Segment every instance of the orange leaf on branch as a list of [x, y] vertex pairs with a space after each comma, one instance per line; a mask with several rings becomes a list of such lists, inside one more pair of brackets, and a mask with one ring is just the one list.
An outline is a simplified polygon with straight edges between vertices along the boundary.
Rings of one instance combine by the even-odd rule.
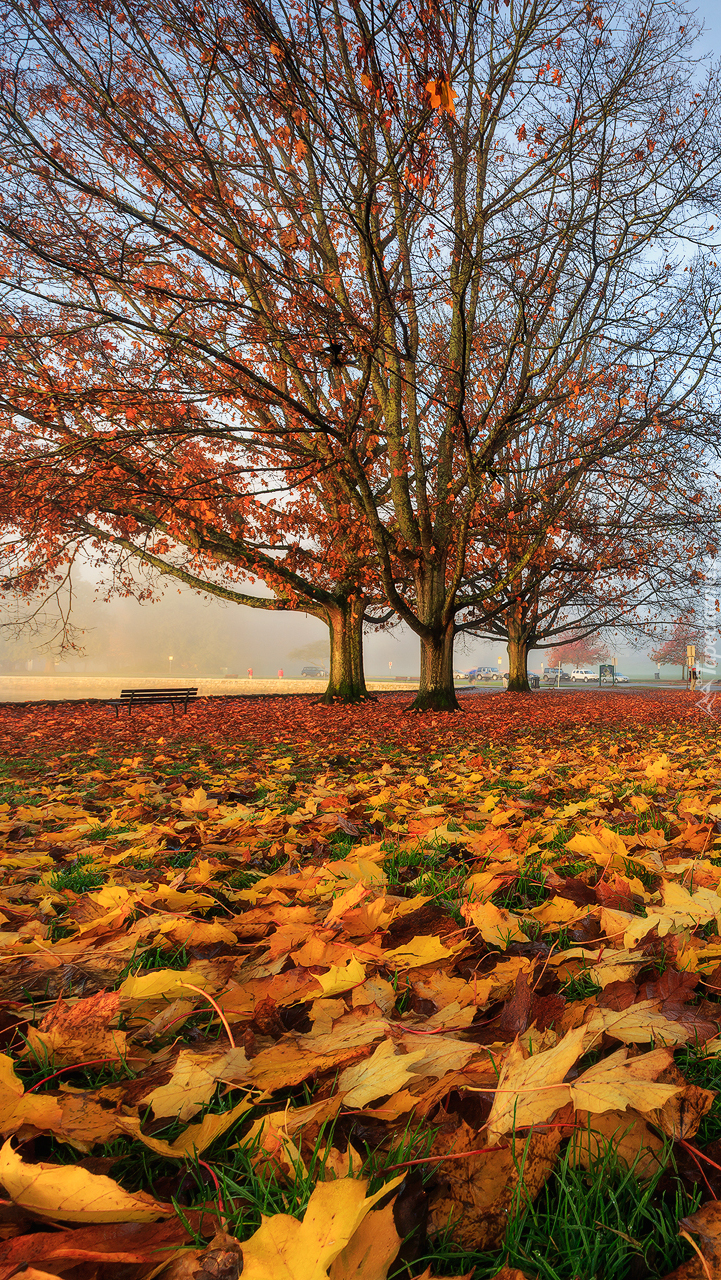
[[449, 81], [439, 79], [428, 81], [425, 88], [430, 98], [431, 104], [434, 108], [444, 110], [449, 114], [455, 116], [454, 98], [458, 95], [453, 89]]

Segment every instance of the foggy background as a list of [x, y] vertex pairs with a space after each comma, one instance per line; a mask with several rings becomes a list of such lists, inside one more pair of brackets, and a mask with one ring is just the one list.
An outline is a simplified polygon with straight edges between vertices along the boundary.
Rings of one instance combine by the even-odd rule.
[[[48, 627], [37, 636], [24, 632], [15, 637], [5, 628], [0, 629], [0, 675], [51, 674], [145, 676], [186, 678], [247, 676], [249, 668], [257, 679], [276, 677], [281, 670], [285, 678], [299, 677], [304, 664], [329, 664], [328, 632], [320, 621], [301, 612], [275, 613], [219, 601], [169, 583], [161, 600], [142, 604], [132, 598], [102, 599], [103, 591], [88, 578], [75, 581], [75, 601], [72, 615], [81, 651], [57, 657], [57, 644], [51, 645], [52, 628]], [[419, 675], [419, 640], [405, 627], [400, 625], [388, 631], [367, 630], [365, 640], [365, 675], [370, 680]], [[488, 643], [459, 635], [455, 649], [455, 669], [462, 672], [479, 665], [508, 668], [505, 642]], [[651, 675], [657, 668], [644, 652], [631, 649], [619, 639], [616, 649], [617, 666], [625, 675]], [[538, 671], [555, 663], [554, 650], [532, 651], [528, 669]], [[678, 669], [663, 668], [666, 678], [681, 675]]]
[[[141, 605], [132, 598], [103, 600], [90, 578], [77, 580], [73, 622], [84, 633], [78, 638], [85, 653], [70, 654], [59, 660], [45, 648], [52, 633], [12, 635], [6, 628], [0, 628], [0, 673], [174, 676], [245, 676], [251, 667], [256, 678], [275, 677], [281, 669], [285, 677], [299, 676], [305, 663], [327, 664], [330, 652], [324, 624], [302, 613], [270, 613], [199, 596], [170, 582], [161, 601]], [[400, 625], [389, 632], [368, 631], [365, 643], [365, 675], [370, 679], [419, 674], [419, 647], [417, 637]], [[459, 637], [455, 652], [455, 669], [461, 672], [478, 665], [508, 666], [504, 642], [492, 644]], [[721, 8], [712, 0], [704, 0], [695, 11], [705, 29], [698, 41], [699, 57], [711, 53], [716, 62], [721, 48]], [[650, 675], [657, 669], [645, 653], [633, 650], [619, 641], [616, 651], [618, 668], [627, 675]], [[553, 650], [531, 652], [529, 670], [554, 664]], [[665, 668], [661, 675], [679, 676], [679, 669]]]

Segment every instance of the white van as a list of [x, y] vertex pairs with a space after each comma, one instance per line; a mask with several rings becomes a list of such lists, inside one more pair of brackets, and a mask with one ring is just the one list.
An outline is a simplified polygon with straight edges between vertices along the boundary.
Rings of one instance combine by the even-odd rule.
[[597, 673], [588, 669], [576, 668], [578, 669], [573, 670], [570, 677], [572, 682], [582, 682], [597, 681], [599, 677]]

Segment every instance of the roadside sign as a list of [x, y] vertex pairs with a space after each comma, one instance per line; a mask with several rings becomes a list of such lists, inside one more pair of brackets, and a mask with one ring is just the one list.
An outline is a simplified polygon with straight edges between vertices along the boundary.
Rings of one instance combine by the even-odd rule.
[[615, 664], [600, 664], [599, 669], [599, 687], [603, 679], [610, 679], [615, 684]]

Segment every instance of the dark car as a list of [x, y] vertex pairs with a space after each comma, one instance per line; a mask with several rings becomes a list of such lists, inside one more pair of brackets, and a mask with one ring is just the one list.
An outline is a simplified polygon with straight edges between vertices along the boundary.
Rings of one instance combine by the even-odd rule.
[[301, 676], [304, 677], [327, 678], [329, 673], [326, 669], [313, 664], [304, 666], [301, 672]]

